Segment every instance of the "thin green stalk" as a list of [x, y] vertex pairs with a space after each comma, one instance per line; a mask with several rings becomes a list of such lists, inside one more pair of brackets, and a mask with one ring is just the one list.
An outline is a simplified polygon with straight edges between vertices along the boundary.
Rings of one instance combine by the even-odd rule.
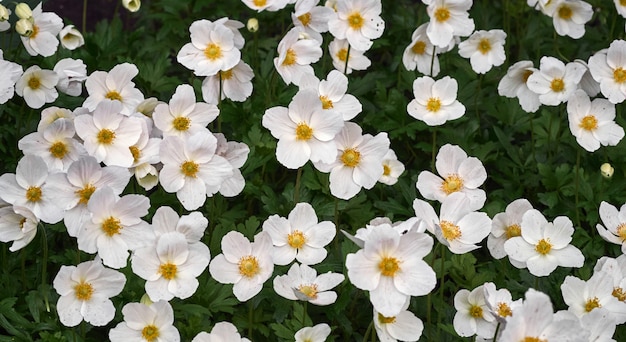
[[431, 60], [430, 71], [429, 77], [433, 75], [434, 66], [434, 62], [436, 55], [436, 46], [433, 45]]
[[434, 172], [435, 172], [435, 168], [436, 154], [437, 150], [436, 148], [437, 128], [435, 127], [433, 127], [432, 140], [432, 145], [431, 164], [431, 171]]
[[348, 64], [349, 60], [350, 50], [350, 45], [348, 45], [348, 48], [346, 54], [346, 58], [344, 70], [344, 75], [347, 75]]
[[84, 0], [83, 3], [82, 22], [82, 33], [84, 34], [86, 31], [87, 8], [88, 0]]
[[580, 148], [577, 148], [576, 166], [575, 175], [575, 201], [576, 221], [577, 227], [581, 227], [579, 211], [579, 181], [580, 183], [579, 177], [580, 159], [581, 157]]
[[299, 196], [300, 184], [302, 172], [302, 167], [300, 167], [297, 172], [296, 181], [294, 189], [294, 203], [299, 203]]
[[221, 116], [222, 118], [221, 107], [223, 86], [222, 71], [221, 71], [217, 74], [219, 74], [219, 85], [218, 100], [217, 98], [218, 103], [217, 106], [219, 111], [220, 111], [217, 118], [217, 132], [221, 134]]
[[[432, 290], [427, 296], [427, 329], [430, 329], [427, 332], [426, 337], [428, 337], [432, 336], [432, 331], [430, 331], [431, 328], [432, 330], [432, 314], [431, 316], [432, 308]], [[429, 263], [432, 269], [433, 267], [434, 270], [434, 262], [436, 259], [437, 250], [441, 244], [436, 244], [433, 249], [433, 253], [431, 259]]]
[[372, 320], [368, 326], [368, 327], [364, 335], [363, 342], [367, 342], [368, 336], [371, 331], [372, 330], [374, 325], [374, 321]]
[[253, 306], [250, 302], [249, 306], [248, 319], [248, 330], [247, 337], [248, 339], [252, 339], [252, 334], [253, 328], [252, 330], [253, 320]]
[[500, 322], [498, 322], [496, 328], [493, 338], [493, 342], [496, 342], [497, 341], [497, 337], [499, 332], [500, 326], [501, 325]]
[[303, 304], [302, 325], [303, 328], [306, 327], [307, 308], [307, 301], [304, 301]]
[[[439, 290], [440, 302], [443, 303], [444, 301], [444, 291], [445, 285], [444, 287], [445, 275], [445, 250], [446, 250], [445, 246], [441, 246], [441, 250], [440, 281], [440, 286]], [[439, 327], [441, 323], [443, 314], [441, 312], [438, 316], [437, 321], [437, 326]], [[437, 328], [437, 341], [441, 341], [441, 329]], [[444, 309], [445, 308], [440, 309], [443, 311]]]
[[[41, 278], [42, 290], [47, 283], [47, 272], [48, 252], [47, 235], [45, 227], [40, 222], [39, 226], [41, 231], [42, 249], [42, 271]], [[48, 297], [48, 291], [43, 291], [44, 303], [45, 303], [46, 311], [50, 313], [50, 309]]]

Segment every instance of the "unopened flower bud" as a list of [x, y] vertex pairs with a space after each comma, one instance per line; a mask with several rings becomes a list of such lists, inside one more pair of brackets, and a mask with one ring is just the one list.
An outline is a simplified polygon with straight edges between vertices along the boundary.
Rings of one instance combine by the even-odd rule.
[[255, 18], [250, 18], [247, 23], [246, 28], [247, 26], [248, 31], [253, 32], [254, 32], [258, 31], [259, 27], [259, 23], [257, 19]]
[[73, 50], [85, 44], [84, 38], [80, 32], [72, 25], [68, 25], [62, 29], [59, 34], [60, 40], [63, 47], [69, 50]]
[[125, 8], [131, 12], [136, 12], [140, 9], [141, 3], [141, 1], [139, 0], [122, 0], [122, 4]]
[[16, 22], [15, 26], [16, 32], [22, 36], [26, 37], [30, 37], [32, 35], [34, 31], [34, 27], [32, 22], [28, 19], [20, 19]]
[[15, 14], [21, 19], [25, 19], [30, 20], [32, 17], [32, 11], [28, 4], [24, 3], [19, 3], [18, 5], [17, 3], [15, 10]]
[[145, 305], [148, 306], [152, 305], [153, 303], [153, 302], [147, 294], [145, 294], [141, 297], [140, 302], [140, 303]]
[[614, 168], [608, 163], [604, 163], [603, 165], [602, 163], [600, 170], [603, 177], [608, 179], [612, 177], [614, 173]]
[[3, 22], [8, 20], [11, 12], [10, 11], [9, 9], [8, 9], [4, 6], [0, 4], [0, 22]]

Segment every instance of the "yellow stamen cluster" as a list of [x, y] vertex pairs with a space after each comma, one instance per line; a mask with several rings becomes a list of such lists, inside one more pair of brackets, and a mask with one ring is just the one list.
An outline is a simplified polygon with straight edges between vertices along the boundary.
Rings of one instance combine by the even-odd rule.
[[135, 146], [130, 146], [129, 149], [133, 157], [133, 162], [136, 163], [138, 162], [141, 156], [141, 152], [139, 148]]
[[288, 233], [287, 241], [288, 243], [291, 247], [296, 249], [301, 248], [305, 245], [306, 241], [306, 237], [303, 232], [299, 231], [300, 230], [296, 230], [289, 234]]
[[378, 265], [380, 271], [383, 276], [393, 277], [394, 276], [396, 272], [400, 270], [400, 261], [396, 258], [387, 256], [382, 258]]
[[364, 19], [359, 12], [355, 12], [348, 16], [348, 23], [350, 27], [354, 30], [359, 30], [364, 24]]
[[619, 238], [623, 241], [625, 241], [626, 239], [626, 223], [621, 223], [616, 229], [617, 234]]
[[528, 79], [533, 73], [533, 71], [531, 70], [525, 70], [523, 74], [522, 75], [522, 79], [524, 83], [527, 83]]
[[189, 118], [182, 116], [177, 116], [172, 122], [173, 128], [178, 131], [186, 131], [190, 128], [191, 121]]
[[526, 337], [520, 342], [548, 342], [547, 340], [538, 338], [539, 337]]
[[305, 295], [309, 298], [312, 299], [316, 299], [317, 297], [318, 292], [317, 285], [315, 284], [312, 284], [308, 285], [301, 285], [298, 287], [298, 291]]
[[585, 311], [588, 312], [592, 311], [593, 309], [598, 308], [602, 306], [599, 302], [599, 300], [597, 297], [593, 297], [593, 298], [587, 300], [586, 304], [585, 305]]
[[411, 50], [414, 54], [419, 55], [421, 55], [425, 53], [426, 49], [426, 43], [423, 41], [417, 41], [411, 48]]
[[98, 143], [105, 145], [108, 145], [112, 144], [115, 139], [116, 135], [115, 132], [105, 128], [103, 129], [102, 129], [98, 132], [97, 137]]
[[333, 102], [327, 96], [323, 96], [323, 95], [319, 97], [322, 104], [323, 109], [329, 109], [334, 108]]
[[76, 298], [81, 301], [86, 301], [90, 300], [92, 296], [94, 291], [93, 286], [89, 283], [82, 281], [80, 283], [74, 286], [74, 293]]
[[572, 18], [573, 12], [571, 8], [566, 4], [564, 4], [560, 6], [558, 10], [558, 16], [562, 19], [566, 20], [570, 20]]
[[614, 81], [617, 83], [621, 84], [625, 82], [626, 82], [626, 70], [625, 70], [621, 67], [619, 67], [615, 69], [613, 73]]
[[427, 103], [426, 105], [426, 109], [431, 112], [437, 112], [440, 110], [441, 106], [441, 102], [439, 98], [436, 98], [433, 97], [429, 98]]
[[258, 261], [256, 257], [249, 255], [250, 256], [245, 256], [240, 259], [238, 265], [238, 269], [240, 274], [248, 278], [253, 277], [260, 272]]
[[42, 191], [40, 187], [32, 186], [26, 190], [25, 196], [28, 202], [39, 202], [41, 199], [42, 195]]
[[303, 26], [307, 27], [309, 24], [311, 20], [311, 13], [308, 13], [308, 12], [304, 14], [297, 17], [297, 19], [301, 22]]
[[232, 78], [233, 76], [233, 69], [231, 69], [224, 71], [220, 71], [221, 79], [224, 80], [228, 80]]
[[497, 308], [496, 313], [501, 317], [505, 317], [512, 316], [512, 310], [510, 307], [510, 306], [503, 302], [499, 302], [497, 305]]
[[482, 318], [483, 316], [483, 310], [480, 306], [476, 305], [472, 305], [469, 310], [470, 317], [471, 316], [475, 318]]
[[437, 8], [434, 13], [434, 17], [439, 23], [447, 21], [450, 18], [451, 14], [449, 10], [445, 7], [439, 7], [441, 8]]
[[442, 232], [443, 237], [447, 240], [450, 241], [454, 240], [458, 238], [462, 235], [461, 231], [458, 225], [455, 225], [454, 223], [447, 221], [441, 221], [439, 225], [440, 225]]
[[213, 43], [209, 43], [205, 49], [204, 54], [206, 58], [212, 61], [216, 60], [222, 57], [223, 55], [221, 49], [222, 48], [218, 45]]
[[313, 129], [305, 123], [301, 123], [296, 126], [296, 140], [300, 140], [307, 141], [312, 138], [313, 134]]
[[177, 274], [177, 266], [174, 264], [167, 262], [169, 263], [161, 264], [159, 267], [159, 272], [165, 280], [170, 280], [175, 278]]
[[119, 219], [116, 218], [111, 216], [103, 221], [101, 224], [101, 228], [107, 236], [111, 237], [114, 235], [119, 234], [121, 229], [123, 228], [121, 224]]
[[518, 224], [512, 224], [514, 225], [510, 225], [505, 228], [505, 232], [506, 238], [507, 240], [513, 237], [521, 236], [521, 226]]
[[60, 141], [56, 142], [50, 146], [49, 151], [53, 157], [57, 158], [58, 159], [63, 159], [68, 152], [68, 150], [67, 146], [64, 142]]
[[549, 253], [552, 247], [552, 244], [548, 241], [550, 240], [542, 239], [536, 244], [535, 249], [539, 254], [545, 255]]
[[361, 159], [360, 153], [359, 151], [353, 148], [349, 148], [344, 151], [341, 156], [341, 160], [345, 166], [350, 167], [356, 167], [360, 162], [360, 157]]
[[455, 174], [449, 174], [444, 180], [441, 185], [441, 190], [448, 195], [455, 192], [459, 191], [463, 188], [463, 184], [464, 184], [463, 180], [459, 175]]
[[82, 189], [78, 190], [75, 191], [75, 193], [79, 199], [79, 204], [83, 204], [86, 205], [90, 198], [92, 194], [96, 191], [96, 187], [95, 187], [91, 184], [86, 184]]
[[580, 127], [587, 131], [592, 131], [598, 128], [598, 122], [597, 118], [593, 115], [587, 115], [581, 119], [581, 123], [580, 121], [579, 126]]
[[290, 66], [296, 63], [297, 59], [297, 56], [294, 50], [290, 48], [288, 48], [286, 54], [285, 58], [283, 61], [282, 65], [286, 66]]
[[41, 81], [40, 80], [37, 76], [34, 75], [30, 77], [27, 84], [28, 84], [28, 87], [34, 90], [35, 90], [39, 89], [41, 85]]
[[105, 95], [105, 99], [106, 98], [110, 100], [113, 100], [122, 101], [122, 96], [117, 91], [113, 90], [111, 91], [110, 91]]
[[389, 176], [391, 172], [391, 168], [386, 164], [384, 164], [383, 167], [383, 175], [385, 176]]
[[258, 7], [262, 7], [266, 5], [267, 1], [268, 0], [253, 0], [254, 5]]
[[383, 316], [382, 314], [378, 313], [378, 319], [381, 324], [386, 324], [393, 323], [396, 321], [396, 317], [395, 316], [389, 317]]
[[142, 330], [142, 336], [146, 341], [151, 342], [157, 340], [160, 335], [158, 327], [154, 325], [146, 325]]
[[336, 55], [339, 60], [344, 62], [347, 60], [348, 56], [348, 51], [346, 48], [342, 48], [344, 49], [339, 50]]
[[492, 49], [490, 40], [486, 38], [482, 38], [479, 42], [478, 46], [478, 50], [481, 54], [486, 55]]
[[565, 87], [564, 81], [563, 80], [559, 78], [556, 78], [552, 80], [550, 86], [551, 90], [555, 92], [560, 92], [564, 91]]
[[626, 292], [620, 287], [614, 287], [613, 292], [612, 290], [612, 295], [620, 301], [624, 302], [625, 300], [626, 302]]
[[196, 163], [192, 161], [185, 161], [185, 162], [181, 164], [181, 172], [187, 177], [195, 178], [197, 177], [197, 173], [199, 170], [199, 165]]

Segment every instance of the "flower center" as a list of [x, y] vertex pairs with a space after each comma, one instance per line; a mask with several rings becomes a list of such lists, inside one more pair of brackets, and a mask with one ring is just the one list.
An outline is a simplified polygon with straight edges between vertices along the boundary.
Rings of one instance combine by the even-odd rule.
[[231, 69], [224, 71], [220, 71], [221, 79], [224, 80], [228, 80], [232, 78], [233, 74], [233, 69]]
[[587, 300], [586, 304], [585, 305], [585, 311], [588, 312], [592, 311], [593, 309], [601, 307], [601, 303], [600, 305], [599, 300], [597, 297], [593, 297], [593, 298]]
[[526, 337], [520, 342], [548, 342], [548, 341], [543, 339], [539, 339], [538, 337]]
[[626, 294], [621, 287], [615, 287], [612, 292], [612, 295], [620, 301], [624, 302], [626, 299]]
[[308, 141], [313, 135], [313, 129], [305, 123], [301, 123], [297, 125], [296, 130], [296, 140], [301, 140]]
[[459, 191], [463, 188], [463, 179], [461, 178], [456, 174], [452, 174], [447, 176], [445, 180], [442, 182], [441, 189], [447, 195]]
[[245, 277], [250, 278], [254, 276], [260, 272], [259, 266], [256, 257], [249, 255], [250, 256], [245, 256], [240, 259], [238, 265], [239, 273]]
[[133, 157], [134, 164], [135, 162], [136, 164], [139, 160], [141, 156], [141, 152], [138, 147], [134, 146], [130, 146], [129, 149]]
[[32, 186], [26, 190], [25, 198], [30, 202], [37, 202], [41, 200], [42, 195], [42, 191], [40, 187]]
[[161, 264], [159, 267], [159, 272], [165, 280], [170, 280], [175, 278], [177, 273], [177, 266], [174, 264], [167, 262], [169, 263]]
[[510, 307], [510, 306], [503, 302], [499, 302], [497, 305], [497, 308], [496, 313], [501, 317], [505, 317], [512, 316], [512, 311]]
[[482, 318], [483, 316], [483, 310], [480, 306], [476, 305], [472, 305], [469, 311], [470, 316], [474, 317], [475, 318]]
[[113, 90], [111, 91], [109, 91], [105, 96], [105, 98], [112, 100], [122, 101], [122, 97], [117, 91]]
[[253, 0], [253, 2], [255, 6], [260, 7], [265, 6], [267, 1], [265, 0]]
[[311, 299], [316, 299], [317, 297], [318, 290], [317, 289], [317, 285], [315, 284], [312, 284], [308, 285], [301, 285], [298, 287], [298, 291], [302, 293]]
[[60, 159], [64, 158], [68, 151], [67, 145], [63, 142], [62, 141], [58, 141], [56, 142], [50, 146], [49, 151], [53, 157]]
[[426, 109], [431, 112], [436, 112], [440, 110], [441, 106], [441, 102], [439, 98], [436, 98], [430, 97], [426, 105]]
[[290, 48], [287, 50], [285, 58], [282, 64], [282, 65], [289, 66], [290, 66], [296, 63], [297, 59], [297, 56], [294, 50]]
[[382, 314], [378, 313], [378, 319], [381, 324], [386, 324], [393, 323], [396, 321], [396, 317], [395, 316], [389, 317], [383, 316]]
[[478, 46], [478, 50], [484, 55], [486, 55], [490, 50], [491, 52], [491, 44], [489, 40], [490, 39], [484, 38], [480, 40]]
[[339, 50], [336, 56], [341, 61], [345, 62], [347, 60], [348, 56], [348, 50], [344, 48], [344, 49]]
[[583, 128], [585, 130], [590, 131], [595, 130], [598, 126], [598, 121], [594, 115], [588, 115], [584, 117], [583, 117], [580, 123], [579, 122], [579, 127]]
[[510, 225], [505, 228], [505, 232], [506, 238], [507, 240], [513, 237], [521, 236], [521, 226], [518, 224], [512, 224], [514, 225]]
[[112, 131], [108, 129], [102, 129], [98, 132], [97, 137], [97, 139], [100, 144], [107, 145], [111, 145], [114, 140], [116, 136], [115, 132]]
[[462, 235], [459, 226], [458, 226], [451, 222], [447, 221], [441, 221], [439, 225], [440, 225], [442, 232], [443, 237], [447, 240], [450, 241], [454, 240], [458, 238]]
[[105, 233], [107, 236], [111, 237], [116, 234], [119, 234], [122, 227], [120, 220], [111, 216], [103, 221], [101, 224], [101, 228]]
[[151, 342], [155, 341], [159, 336], [160, 335], [158, 327], [154, 325], [146, 325], [142, 330], [142, 336], [146, 341]]
[[555, 92], [561, 92], [564, 90], [565, 86], [563, 80], [559, 78], [558, 78], [551, 80], [550, 88]]
[[383, 175], [385, 176], [389, 176], [391, 172], [391, 168], [388, 165], [384, 164], [383, 167]]
[[617, 67], [619, 68], [615, 69], [613, 74], [615, 82], [620, 84], [626, 82], [626, 70], [625, 70], [621, 67]]
[[311, 15], [310, 13], [306, 13], [302, 15], [297, 17], [300, 22], [301, 22], [303, 26], [307, 27], [309, 24], [311, 20]]
[[20, 221], [19, 225], [21, 230], [25, 229], [24, 228], [24, 224], [25, 224], [27, 220], [26, 218], [22, 218]]
[[440, 7], [434, 12], [434, 16], [437, 21], [441, 23], [447, 21], [450, 17], [450, 11], [445, 7]]
[[75, 193], [79, 198], [79, 204], [87, 204], [92, 194], [96, 191], [96, 187], [90, 184], [86, 184], [82, 189], [75, 191]]
[[79, 284], [75, 285], [74, 289], [76, 298], [81, 301], [89, 301], [92, 296], [94, 290], [91, 284], [83, 281], [82, 280]]
[[189, 129], [191, 121], [189, 118], [180, 116], [175, 118], [172, 122], [173, 128], [178, 131], [186, 131]]
[[342, 153], [341, 160], [345, 166], [350, 167], [355, 167], [359, 164], [360, 160], [360, 152], [353, 148], [349, 148]]
[[306, 236], [300, 231], [299, 230], [295, 230], [295, 231], [289, 234], [287, 240], [288, 240], [288, 244], [293, 248], [297, 249], [302, 247], [306, 242]]
[[31, 76], [28, 82], [28, 87], [34, 90], [36, 90], [40, 88], [41, 84], [40, 80], [37, 76], [33, 75], [34, 76]]
[[323, 96], [323, 95], [319, 97], [322, 104], [323, 109], [329, 109], [334, 108], [332, 100], [330, 100], [327, 96]]
[[621, 6], [626, 6], [626, 0], [620, 0], [619, 2]]
[[379, 262], [378, 266], [380, 271], [383, 276], [393, 277], [398, 270], [400, 269], [399, 264], [400, 263], [396, 258], [392, 257], [383, 257], [381, 261]]
[[185, 161], [181, 166], [181, 172], [187, 177], [196, 178], [196, 175], [199, 170], [199, 165], [196, 163], [192, 161]]
[[545, 255], [549, 253], [552, 247], [552, 244], [548, 241], [545, 239], [541, 239], [537, 244], [535, 247], [535, 250], [540, 254]]
[[213, 61], [222, 57], [222, 54], [221, 49], [219, 45], [213, 43], [209, 43], [205, 49], [204, 52], [205, 57], [210, 60]]
[[622, 241], [625, 241], [626, 239], [626, 223], [621, 223], [617, 228], [616, 230], [617, 234]]
[[30, 39], [33, 39], [38, 35], [39, 29], [37, 25], [33, 24], [32, 27], [33, 25], [32, 29], [32, 33], [29, 36]]
[[572, 9], [568, 6], [564, 4], [565, 5], [560, 6], [558, 10], [558, 16], [562, 19], [566, 20], [570, 20], [573, 14], [573, 13]]
[[523, 74], [522, 75], [522, 79], [524, 83], [527, 83], [528, 78], [533, 74], [533, 71], [531, 70], [525, 70]]
[[348, 21], [349, 25], [353, 30], [357, 30], [361, 28], [364, 24], [364, 18], [358, 12], [354, 12], [356, 13], [352, 13], [348, 18]]
[[413, 53], [417, 55], [421, 55], [425, 53], [426, 47], [426, 43], [423, 41], [417, 41], [412, 47], [411, 49]]

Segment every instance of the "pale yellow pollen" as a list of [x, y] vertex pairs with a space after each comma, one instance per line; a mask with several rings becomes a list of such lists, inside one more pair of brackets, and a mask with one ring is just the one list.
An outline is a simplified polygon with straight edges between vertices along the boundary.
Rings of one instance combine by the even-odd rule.
[[80, 283], [74, 286], [74, 290], [75, 296], [78, 300], [82, 301], [86, 301], [90, 300], [92, 296], [94, 291], [93, 286], [89, 283], [82, 281]]
[[36, 90], [40, 88], [41, 84], [40, 79], [36, 76], [34, 75], [30, 77], [28, 81], [28, 87], [34, 90]]
[[618, 299], [618, 300], [623, 302], [626, 301], [626, 292], [620, 287], [614, 287], [613, 291], [612, 292], [612, 296], [613, 296]]
[[593, 297], [593, 298], [587, 300], [586, 304], [585, 305], [585, 311], [588, 312], [592, 311], [593, 309], [598, 308], [602, 306], [599, 302], [599, 300], [597, 297]]
[[289, 66], [290, 66], [296, 63], [297, 59], [297, 56], [294, 50], [290, 48], [288, 49], [287, 49], [285, 58], [283, 61], [282, 65]]
[[382, 314], [378, 313], [378, 319], [381, 324], [386, 324], [393, 323], [396, 321], [396, 317], [395, 316], [389, 317], [383, 316]]
[[507, 240], [513, 237], [521, 236], [521, 226], [518, 224], [514, 224], [507, 226], [505, 229], [505, 235]]
[[478, 47], [479, 52], [481, 52], [481, 54], [486, 55], [492, 49], [490, 40], [486, 38], [482, 38], [479, 42]]
[[617, 83], [621, 84], [625, 82], [626, 82], [626, 70], [625, 70], [621, 67], [619, 67], [615, 69], [613, 73], [614, 81]]
[[101, 224], [101, 228], [104, 232], [104, 233], [110, 237], [114, 235], [119, 234], [121, 229], [123, 228], [120, 222], [120, 220], [111, 216], [103, 221]]
[[319, 97], [322, 104], [323, 109], [330, 109], [334, 108], [333, 101], [331, 100], [326, 96], [323, 95]]
[[411, 50], [414, 54], [419, 55], [421, 55], [425, 53], [426, 49], [426, 43], [423, 41], [417, 41], [411, 48]]
[[550, 86], [551, 90], [555, 92], [560, 92], [564, 91], [565, 87], [565, 85], [562, 79], [558, 78], [556, 78], [552, 80]]
[[192, 161], [185, 161], [185, 162], [181, 164], [181, 172], [187, 177], [196, 178], [197, 174], [199, 170], [199, 165], [196, 163]]
[[298, 286], [298, 291], [302, 293], [311, 299], [316, 299], [317, 297], [318, 291], [317, 286], [316, 284], [304, 285], [305, 284]]
[[447, 21], [450, 17], [451, 15], [449, 10], [445, 7], [440, 7], [435, 10], [434, 15], [435, 19], [439, 22], [443, 22]]
[[383, 175], [385, 176], [389, 176], [391, 172], [391, 169], [388, 165], [384, 164], [383, 165]]
[[572, 8], [567, 5], [568, 4], [564, 4], [560, 6], [558, 10], [558, 16], [562, 19], [566, 20], [570, 20], [573, 14]]
[[41, 199], [42, 195], [42, 191], [40, 187], [32, 186], [26, 190], [25, 198], [26, 196], [27, 201], [32, 202], [39, 202]]
[[224, 80], [228, 80], [232, 78], [233, 76], [233, 69], [231, 69], [224, 71], [220, 71], [221, 79]]
[[343, 48], [338, 51], [336, 55], [339, 60], [344, 62], [347, 60], [348, 56], [348, 50], [345, 48]]
[[535, 249], [539, 254], [545, 255], [549, 253], [552, 247], [552, 244], [548, 241], [550, 240], [542, 239], [536, 244]]
[[174, 264], [167, 262], [169, 263], [161, 264], [159, 267], [159, 272], [165, 280], [170, 280], [175, 278], [177, 274], [177, 266]]
[[115, 100], [122, 101], [122, 97], [117, 91], [113, 90], [111, 91], [110, 91], [105, 95], [105, 99], [106, 98], [110, 100]]
[[248, 278], [253, 277], [260, 272], [258, 261], [254, 256], [248, 255], [250, 256], [245, 256], [240, 259], [238, 265], [238, 269], [240, 274]]
[[261, 7], [266, 5], [267, 0], [253, 0], [254, 5], [258, 7]]
[[223, 55], [221, 49], [222, 48], [218, 45], [213, 43], [209, 43], [205, 49], [204, 52], [205, 57], [210, 60], [213, 61], [222, 57]]
[[172, 125], [175, 130], [180, 131], [186, 131], [190, 128], [191, 121], [189, 118], [182, 116], [178, 116], [172, 121]]
[[597, 118], [593, 115], [587, 115], [581, 119], [581, 123], [580, 121], [579, 126], [580, 127], [587, 131], [592, 131], [598, 128], [598, 122]]
[[157, 340], [160, 335], [158, 327], [154, 325], [146, 325], [142, 330], [142, 336], [146, 341], [151, 342]]
[[625, 241], [626, 239], [626, 223], [621, 223], [616, 229], [617, 234], [622, 241]]
[[361, 159], [360, 153], [359, 151], [353, 148], [348, 148], [342, 153], [341, 158], [340, 158], [344, 165], [348, 167], [356, 167], [360, 162], [360, 157]]
[[499, 302], [497, 305], [497, 308], [496, 313], [501, 317], [505, 317], [512, 316], [512, 310], [510, 307], [510, 306], [503, 302]]
[[437, 112], [440, 110], [441, 106], [441, 102], [439, 98], [432, 97], [430, 98], [429, 98], [427, 103], [426, 105], [426, 109], [431, 112]]
[[300, 230], [296, 230], [289, 234], [288, 233], [287, 241], [289, 245], [293, 248], [297, 249], [300, 248], [305, 245], [306, 241], [306, 237], [303, 232], [299, 231]]
[[311, 20], [311, 13], [308, 13], [308, 12], [304, 14], [297, 17], [300, 22], [301, 22], [303, 26], [307, 27], [309, 24]]
[[75, 193], [79, 199], [79, 204], [87, 204], [92, 194], [96, 191], [96, 187], [95, 187], [91, 184], [86, 184], [82, 189], [78, 190], [75, 191]]
[[350, 27], [354, 30], [357, 30], [361, 28], [364, 24], [364, 19], [359, 12], [355, 12], [348, 16], [348, 23]]
[[448, 241], [452, 241], [458, 238], [462, 235], [461, 231], [458, 225], [455, 225], [454, 223], [447, 221], [441, 221], [439, 225], [440, 225], [442, 232], [443, 237]]
[[463, 189], [463, 184], [464, 184], [463, 180], [459, 175], [455, 174], [449, 174], [443, 181], [441, 185], [441, 190], [447, 195], [459, 191]]
[[393, 277], [394, 276], [396, 272], [400, 270], [399, 266], [400, 262], [399, 260], [393, 257], [383, 257], [379, 263], [378, 266], [380, 271], [383, 276]]
[[67, 146], [64, 142], [60, 141], [56, 142], [50, 146], [49, 151], [53, 157], [57, 158], [58, 159], [63, 159], [68, 152], [68, 150]]
[[97, 135], [97, 139], [99, 144], [108, 145], [112, 144], [115, 139], [116, 135], [115, 132], [105, 128], [100, 130]]
[[133, 157], [134, 164], [135, 162], [136, 164], [139, 160], [141, 156], [141, 152], [139, 148], [135, 146], [130, 146], [129, 149]]
[[296, 140], [302, 140], [307, 141], [313, 137], [313, 129], [305, 123], [299, 123], [296, 127]]
[[476, 305], [472, 305], [469, 310], [470, 317], [471, 316], [475, 318], [482, 318], [483, 316], [483, 310], [480, 306]]

